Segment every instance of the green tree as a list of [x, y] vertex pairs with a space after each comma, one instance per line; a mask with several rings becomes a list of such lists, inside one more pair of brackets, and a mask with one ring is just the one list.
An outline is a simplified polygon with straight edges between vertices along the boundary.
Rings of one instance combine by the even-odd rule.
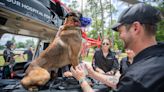
[[78, 5], [76, 4], [79, 3], [75, 0], [72, 0], [71, 4], [67, 6], [70, 8], [71, 8], [74, 12], [76, 8], [77, 10]]
[[157, 41], [163, 41], [164, 43], [164, 20], [163, 20], [158, 24], [157, 37], [156, 35]]
[[25, 47], [34, 46], [34, 42], [33, 39], [30, 39], [26, 40], [25, 46], [26, 45]]
[[[145, 2], [143, 3], [149, 4], [155, 7], [160, 10], [162, 14], [160, 15], [163, 15], [163, 18], [164, 17], [164, 4], [164, 0], [151, 0], [147, 1], [143, 0]], [[164, 25], [163, 27], [164, 23], [164, 18], [162, 20], [162, 21], [158, 23], [157, 27], [158, 25], [157, 30], [157, 36], [156, 37], [157, 41], [164, 41]]]
[[159, 2], [156, 3], [158, 4], [157, 7], [161, 12], [163, 16], [163, 18], [161, 22], [159, 23], [158, 24], [157, 37], [157, 41], [163, 41], [164, 43], [164, 0], [154, 0]]
[[19, 42], [16, 44], [17, 48], [25, 48], [25, 43], [21, 42]]
[[15, 43], [16, 41], [14, 36], [13, 35], [11, 41]]
[[0, 50], [2, 50], [6, 47], [4, 45], [0, 45]]
[[118, 45], [117, 46], [119, 50], [124, 50], [124, 45], [123, 41], [119, 38], [119, 34], [116, 32], [114, 32], [114, 36], [115, 42], [114, 40], [114, 45]]
[[[107, 21], [105, 20], [109, 20], [110, 16], [112, 16], [112, 13], [116, 11], [116, 10], [113, 5], [112, 5], [110, 1], [112, 0], [87, 0], [87, 3], [84, 10], [84, 14], [82, 15], [86, 15], [92, 18], [92, 27], [94, 32], [95, 30], [102, 35], [103, 38], [104, 34], [106, 34], [105, 30], [106, 31], [110, 31], [108, 30], [107, 29], [108, 25], [106, 26], [105, 27], [105, 22], [107, 25]], [[98, 35], [97, 33], [96, 35]]]

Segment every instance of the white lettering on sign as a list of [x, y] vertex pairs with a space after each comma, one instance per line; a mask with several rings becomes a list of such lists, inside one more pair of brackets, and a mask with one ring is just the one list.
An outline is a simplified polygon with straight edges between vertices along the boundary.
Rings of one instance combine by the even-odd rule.
[[8, 0], [6, 1], [16, 5], [20, 6], [21, 4], [19, 1], [15, 0]]
[[16, 0], [7, 0], [7, 2], [12, 3], [14, 5], [16, 5], [25, 9], [32, 12], [44, 17], [48, 19], [50, 19], [50, 16], [34, 8], [29, 6], [29, 5], [24, 4]]
[[44, 13], [44, 17], [48, 18], [49, 20], [50, 18], [50, 16]]
[[43, 13], [34, 8], [31, 7], [22, 3], [22, 8], [24, 8], [30, 11], [38, 14], [42, 16], [43, 16]]

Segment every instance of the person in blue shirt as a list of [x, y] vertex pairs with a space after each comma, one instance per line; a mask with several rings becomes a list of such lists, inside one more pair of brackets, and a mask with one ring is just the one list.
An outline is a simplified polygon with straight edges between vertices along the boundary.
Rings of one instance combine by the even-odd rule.
[[27, 61], [32, 61], [34, 52], [33, 51], [33, 47], [31, 46], [29, 47], [28, 48], [28, 49], [24, 51], [22, 55], [24, 59], [25, 59], [24, 55], [27, 54]]

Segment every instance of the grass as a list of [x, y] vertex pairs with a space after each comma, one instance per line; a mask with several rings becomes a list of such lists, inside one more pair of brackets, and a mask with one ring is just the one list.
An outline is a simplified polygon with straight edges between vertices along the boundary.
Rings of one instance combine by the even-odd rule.
[[[22, 62], [26, 60], [27, 60], [27, 55], [25, 55], [25, 60], [21, 57], [18, 56], [16, 59], [16, 62]], [[0, 66], [3, 66], [5, 61], [4, 62], [3, 56], [0, 56]]]
[[87, 55], [83, 56], [82, 61], [84, 61], [90, 63], [92, 62], [93, 55], [94, 53], [94, 49], [91, 48], [89, 52], [88, 57]]
[[[83, 58], [83, 62], [84, 61], [91, 63], [92, 61], [93, 56], [94, 52], [92, 51], [91, 50], [88, 56], [84, 56]], [[116, 56], [116, 59], [117, 57], [119, 62], [120, 62], [122, 58], [126, 57], [128, 55], [126, 53], [122, 53]]]
[[[87, 55], [89, 56], [84, 56], [82, 59], [82, 60], [87, 62], [90, 63], [92, 62], [93, 54], [94, 54], [94, 50], [91, 49], [89, 54]], [[25, 55], [25, 60], [23, 58], [19, 57], [16, 58], [16, 62], [20, 62], [27, 60], [27, 55]], [[117, 56], [117, 57], [119, 61], [124, 57], [126, 57], [126, 53], [121, 53], [121, 54]], [[0, 65], [1, 67], [4, 63], [4, 61], [3, 56], [0, 56]]]
[[83, 57], [83, 60], [88, 62], [92, 62], [93, 54], [94, 53], [89, 53], [88, 56]]

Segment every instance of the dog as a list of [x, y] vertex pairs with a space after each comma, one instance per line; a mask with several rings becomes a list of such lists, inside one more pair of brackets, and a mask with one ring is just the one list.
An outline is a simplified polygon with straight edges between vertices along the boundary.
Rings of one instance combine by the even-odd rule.
[[22, 86], [26, 89], [31, 90], [34, 88], [37, 88], [38, 86], [42, 86], [46, 84], [50, 79], [51, 77], [51, 73], [50, 75], [51, 70], [55, 68], [59, 68], [64, 66], [70, 64], [74, 67], [78, 65], [79, 63], [79, 58], [81, 46], [82, 41], [81, 34], [81, 30], [80, 26], [81, 24], [79, 18], [79, 14], [75, 13], [72, 12], [67, 15], [65, 20], [63, 26], [60, 27], [58, 32], [55, 38], [51, 44], [47, 47], [47, 49], [40, 54], [39, 57], [32, 61], [26, 71], [24, 77], [21, 81]]

